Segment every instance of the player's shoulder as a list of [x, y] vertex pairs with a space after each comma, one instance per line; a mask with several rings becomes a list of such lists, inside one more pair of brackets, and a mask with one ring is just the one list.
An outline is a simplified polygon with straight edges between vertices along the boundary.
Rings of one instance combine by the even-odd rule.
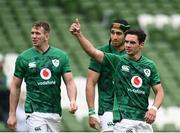
[[23, 60], [25, 60], [33, 56], [34, 54], [33, 50], [34, 52], [33, 48], [28, 48], [30, 49], [27, 49], [20, 53], [17, 58], [18, 61]]
[[26, 56], [27, 54], [27, 56], [32, 54], [34, 52], [34, 48], [33, 47], [28, 49], [27, 49], [23, 51], [20, 55], [21, 56]]
[[66, 52], [60, 49], [55, 47], [51, 47], [51, 51], [56, 53], [67, 54]]
[[[64, 51], [58, 48], [54, 47], [50, 47], [47, 52], [48, 52], [48, 55], [57, 56], [61, 56], [59, 57], [63, 56], [61, 57], [66, 56], [67, 56], [67, 53]], [[19, 56], [24, 58], [28, 58], [34, 56], [32, 55], [36, 56], [38, 52], [37, 51], [33, 46], [32, 48], [30, 48], [22, 52]]]
[[143, 56], [142, 57], [141, 56], [142, 60], [150, 63], [154, 63], [155, 62], [151, 59], [147, 57]]
[[52, 56], [63, 59], [65, 59], [69, 58], [68, 54], [66, 54], [68, 53], [60, 49], [55, 47], [51, 47], [50, 52], [49, 50], [49, 55]]
[[149, 66], [156, 66], [155, 60], [154, 62], [152, 59], [151, 59], [147, 57], [143, 56], [142, 57], [142, 63], [143, 63]]

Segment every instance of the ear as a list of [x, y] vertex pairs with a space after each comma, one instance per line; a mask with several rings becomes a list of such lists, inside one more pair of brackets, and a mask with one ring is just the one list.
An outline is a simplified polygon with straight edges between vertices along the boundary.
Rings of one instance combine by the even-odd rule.
[[49, 33], [47, 31], [45, 34], [46, 39], [48, 40], [49, 38]]
[[142, 42], [141, 44], [140, 42], [140, 47], [143, 48], [144, 46], [144, 42]]

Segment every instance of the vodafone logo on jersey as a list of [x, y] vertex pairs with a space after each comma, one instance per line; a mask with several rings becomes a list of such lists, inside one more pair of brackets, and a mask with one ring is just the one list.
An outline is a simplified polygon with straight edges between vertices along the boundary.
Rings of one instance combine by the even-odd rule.
[[142, 79], [138, 76], [133, 76], [131, 80], [131, 84], [136, 88], [140, 88], [142, 85]]
[[51, 78], [51, 71], [47, 68], [43, 68], [40, 73], [41, 78], [45, 80], [47, 80]]

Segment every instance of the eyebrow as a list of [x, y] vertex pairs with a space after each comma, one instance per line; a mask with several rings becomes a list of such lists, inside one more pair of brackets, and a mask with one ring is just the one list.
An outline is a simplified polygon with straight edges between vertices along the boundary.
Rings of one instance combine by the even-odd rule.
[[125, 42], [136, 43], [135, 41], [131, 41], [125, 40]]
[[120, 30], [117, 31], [112, 29], [110, 32], [120, 33], [124, 33]]

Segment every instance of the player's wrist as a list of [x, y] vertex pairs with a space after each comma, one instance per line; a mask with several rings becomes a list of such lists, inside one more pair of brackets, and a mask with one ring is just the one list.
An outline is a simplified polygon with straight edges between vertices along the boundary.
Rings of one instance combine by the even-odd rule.
[[9, 116], [14, 116], [12, 117], [16, 116], [16, 111], [9, 111]]
[[76, 31], [76, 37], [81, 38], [84, 36], [81, 32], [80, 29], [77, 33]]
[[74, 103], [72, 104], [76, 103], [76, 100], [70, 100], [70, 103]]
[[89, 108], [88, 113], [89, 116], [95, 116], [96, 114], [95, 109], [93, 108]]
[[154, 105], [153, 105], [149, 108], [155, 110], [157, 113], [158, 109], [155, 105]]

